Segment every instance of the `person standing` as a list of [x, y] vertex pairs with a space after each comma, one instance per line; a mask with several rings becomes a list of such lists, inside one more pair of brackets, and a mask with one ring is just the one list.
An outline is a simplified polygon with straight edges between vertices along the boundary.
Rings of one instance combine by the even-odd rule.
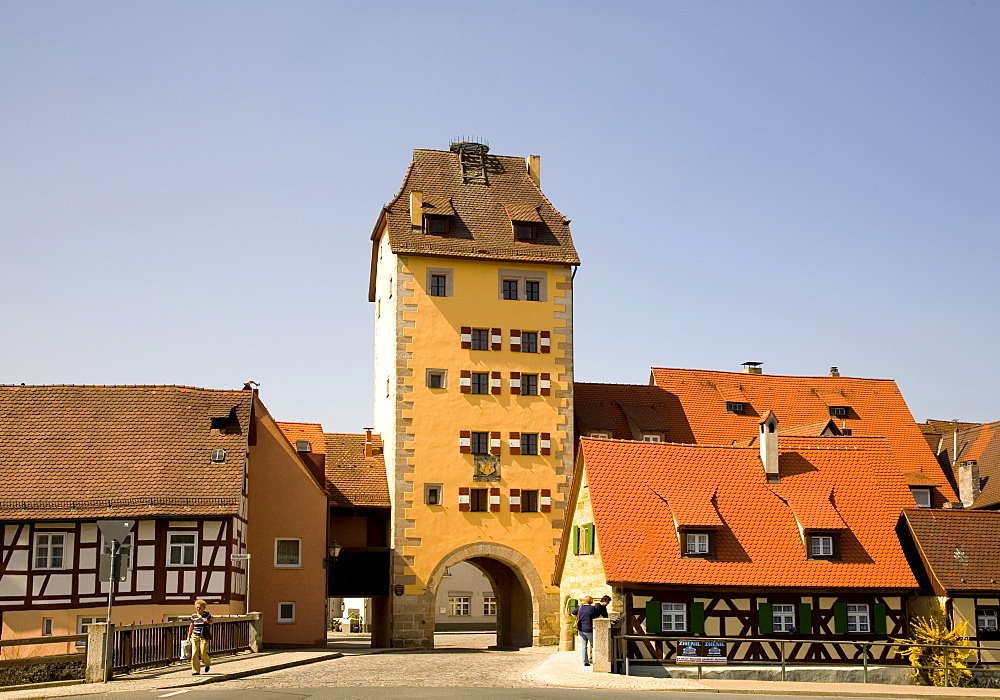
[[191, 621], [188, 631], [188, 640], [191, 646], [191, 660], [193, 675], [199, 675], [202, 663], [207, 674], [210, 669], [211, 659], [208, 653], [208, 647], [211, 637], [212, 616], [207, 610], [207, 602], [200, 599], [195, 602], [195, 611], [191, 616]]
[[593, 597], [587, 594], [581, 600], [581, 604], [570, 613], [577, 618], [576, 626], [580, 637], [582, 661], [584, 666], [591, 666], [591, 651], [593, 643], [593, 620], [597, 617], [608, 617], [606, 607], [602, 605], [597, 606], [593, 605]]

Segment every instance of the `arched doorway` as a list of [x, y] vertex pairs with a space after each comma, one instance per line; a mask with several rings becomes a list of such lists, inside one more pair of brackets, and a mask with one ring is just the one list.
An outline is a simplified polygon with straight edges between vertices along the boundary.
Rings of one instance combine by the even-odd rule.
[[539, 644], [542, 636], [539, 626], [541, 601], [547, 594], [535, 567], [528, 559], [512, 548], [494, 543], [474, 543], [456, 549], [441, 560], [429, 578], [427, 592], [432, 605], [447, 568], [464, 561], [476, 566], [488, 579], [497, 600], [496, 635], [498, 648], [517, 648]]

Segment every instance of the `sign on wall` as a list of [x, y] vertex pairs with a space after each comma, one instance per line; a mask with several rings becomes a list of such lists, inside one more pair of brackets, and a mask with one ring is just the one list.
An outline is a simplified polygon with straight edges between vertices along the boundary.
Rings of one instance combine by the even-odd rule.
[[706, 640], [682, 640], [677, 642], [676, 663], [717, 664], [727, 664], [727, 642]]

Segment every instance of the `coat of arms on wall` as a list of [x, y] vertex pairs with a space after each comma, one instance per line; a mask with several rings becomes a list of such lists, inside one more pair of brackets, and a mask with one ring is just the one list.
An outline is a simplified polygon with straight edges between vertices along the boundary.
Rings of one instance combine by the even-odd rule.
[[474, 464], [475, 468], [473, 481], [500, 481], [500, 460], [498, 455], [476, 455]]

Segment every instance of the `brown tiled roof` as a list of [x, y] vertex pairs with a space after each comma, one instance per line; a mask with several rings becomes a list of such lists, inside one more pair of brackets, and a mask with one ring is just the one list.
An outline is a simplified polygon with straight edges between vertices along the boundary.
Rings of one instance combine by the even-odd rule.
[[923, 561], [928, 569], [938, 595], [960, 592], [986, 591], [995, 597], [1000, 587], [1000, 539], [997, 535], [1000, 530], [1000, 512], [992, 511], [906, 509], [904, 514]]
[[[612, 582], [710, 586], [858, 587], [916, 588], [916, 583], [894, 530], [902, 508], [913, 502], [886, 439], [849, 438], [779, 438], [780, 485], [768, 484], [757, 449], [630, 441], [581, 439], [581, 449], [606, 579]], [[690, 494], [699, 494], [693, 504], [682, 499], [677, 503], [679, 520], [713, 520], [709, 507], [717, 511], [719, 524], [715, 536], [717, 559], [707, 560], [682, 557], [674, 522], [672, 494], [680, 483]], [[808, 560], [797, 518], [807, 527], [840, 528], [841, 561]], [[814, 447], [822, 444], [839, 446], [828, 449]]]
[[[945, 450], [940, 457], [956, 471], [961, 463], [974, 460], [978, 463], [979, 473], [982, 485], [982, 492], [973, 504], [972, 508], [1000, 508], [1000, 421], [963, 428], [958, 431], [958, 439], [957, 460], [952, 457], [955, 442], [952, 436], [945, 436], [944, 442]], [[956, 483], [958, 478], [957, 472], [953, 472]]]
[[[854, 436], [883, 436], [887, 438], [901, 471], [920, 471], [939, 484], [943, 498], [954, 502], [957, 498], [912, 416], [895, 382], [891, 380], [842, 377], [809, 377], [667, 368], [652, 368], [653, 383], [668, 395], [661, 402], [667, 409], [664, 414], [672, 425], [665, 438], [670, 441], [725, 445], [750, 438], [757, 434], [761, 417], [767, 410], [774, 410], [782, 426], [798, 426], [830, 418], [829, 406], [848, 406], [847, 419], [836, 418], [837, 423], [853, 430]], [[748, 404], [746, 415], [728, 413], [718, 387], [738, 385]]]
[[366, 459], [364, 453], [366, 434], [349, 434], [325, 433], [327, 490], [331, 505], [349, 507], [390, 507], [390, 501], [381, 438], [373, 434], [373, 458]]
[[[181, 386], [0, 386], [0, 520], [51, 519], [164, 515], [229, 515], [238, 512], [253, 393], [249, 390], [214, 390]], [[215, 449], [226, 450], [225, 462], [213, 463], [210, 456]], [[227, 424], [222, 430], [212, 428], [212, 419]]]
[[640, 439], [643, 428], [637, 425], [634, 431], [628, 414], [641, 415], [652, 425], [658, 425], [645, 430], [663, 430], [667, 431], [666, 440], [676, 442], [694, 442], [692, 433], [681, 428], [685, 422], [683, 410], [679, 401], [659, 387], [647, 385], [607, 384], [578, 382], [574, 386], [574, 406], [577, 435], [586, 435], [589, 431], [612, 430], [612, 437], [619, 439]]
[[[390, 245], [393, 253], [467, 257], [518, 262], [580, 264], [570, 234], [569, 221], [556, 210], [528, 175], [525, 160], [519, 157], [487, 155], [492, 167], [488, 175], [489, 184], [464, 183], [459, 155], [449, 151], [415, 149], [413, 160], [399, 192], [382, 213], [388, 224]], [[445, 214], [452, 217], [450, 232], [445, 235], [427, 234], [411, 225], [410, 194], [414, 189], [423, 192], [425, 214]], [[511, 223], [511, 216], [536, 223], [536, 241], [515, 241]], [[382, 218], [372, 236], [377, 245]]]

